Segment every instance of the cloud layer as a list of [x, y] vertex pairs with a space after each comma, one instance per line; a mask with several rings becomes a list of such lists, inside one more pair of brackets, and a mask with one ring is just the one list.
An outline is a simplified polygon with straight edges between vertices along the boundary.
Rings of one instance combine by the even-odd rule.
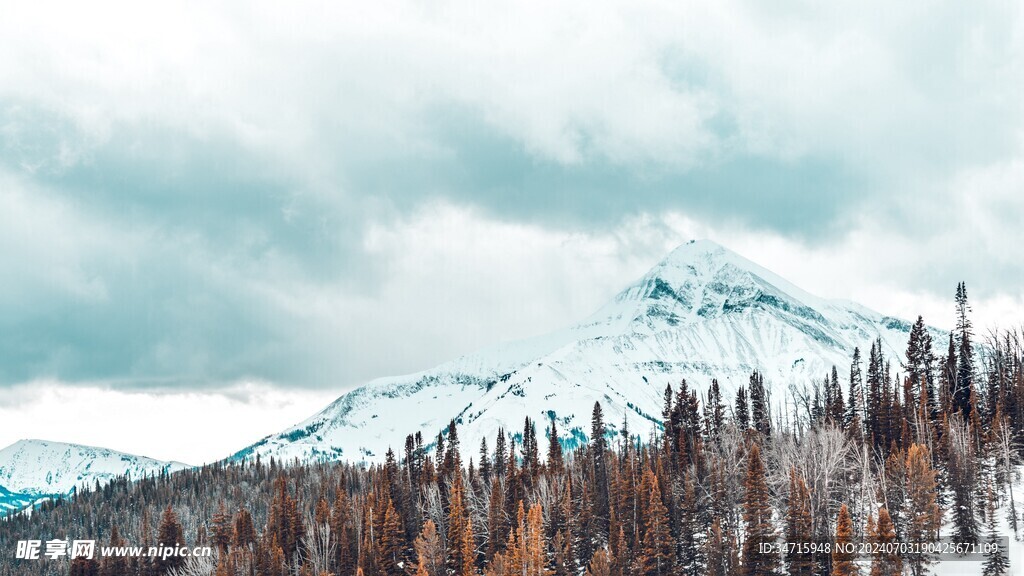
[[398, 2], [239, 4], [40, 3], [9, 9], [0, 23], [0, 369], [0, 387], [43, 379], [124, 390], [225, 389], [252, 378], [280, 386], [343, 389], [376, 376], [419, 369], [488, 342], [534, 334], [578, 319], [689, 236], [710, 236], [823, 295], [850, 298], [892, 314], [930, 313], [942, 325], [954, 283], [967, 279], [980, 320], [1024, 321], [1021, 291], [1024, 268], [1015, 248], [1024, 241], [1024, 159], [1021, 154], [1024, 18], [1017, 3], [905, 3], [607, 2], [559, 3]]

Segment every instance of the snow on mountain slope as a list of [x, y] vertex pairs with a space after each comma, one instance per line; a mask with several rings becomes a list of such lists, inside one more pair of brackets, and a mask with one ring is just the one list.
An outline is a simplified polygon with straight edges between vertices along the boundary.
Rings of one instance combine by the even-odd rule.
[[898, 370], [911, 324], [850, 303], [815, 297], [760, 266], [712, 242], [696, 241], [681, 246], [585, 321], [569, 328], [534, 338], [499, 345], [412, 375], [377, 379], [346, 394], [309, 419], [238, 452], [231, 458], [269, 457], [310, 460], [380, 460], [389, 446], [399, 451], [407, 434], [421, 430], [429, 443], [453, 417], [459, 421], [463, 449], [472, 456], [485, 436], [491, 445], [498, 427], [519, 432], [526, 415], [543, 423], [557, 417], [563, 443], [585, 442], [593, 403], [600, 400], [611, 430], [628, 415], [632, 431], [645, 437], [656, 424], [666, 383], [676, 385], [683, 377], [702, 394], [716, 377], [728, 399], [756, 368], [764, 374], [777, 406], [783, 403], [790, 384], [801, 386], [825, 376], [834, 364], [845, 377], [855, 346], [865, 351], [877, 337], [882, 339], [884, 352]]
[[34, 499], [31, 495], [11, 492], [0, 485], [0, 518], [11, 512], [20, 510], [32, 504]]
[[189, 466], [176, 462], [165, 462], [101, 448], [41, 440], [21, 440], [0, 451], [0, 516], [6, 511], [20, 509], [40, 497], [67, 494], [83, 484], [91, 486], [98, 480], [102, 485], [117, 476], [127, 475], [134, 479], [166, 471], [172, 472]]

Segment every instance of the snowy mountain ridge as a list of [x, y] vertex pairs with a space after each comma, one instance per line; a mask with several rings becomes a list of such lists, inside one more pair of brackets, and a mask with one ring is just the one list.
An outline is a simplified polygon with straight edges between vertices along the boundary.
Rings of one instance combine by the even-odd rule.
[[177, 462], [166, 462], [102, 448], [42, 440], [21, 440], [0, 450], [0, 517], [6, 512], [21, 509], [42, 498], [69, 494], [84, 483], [91, 487], [98, 481], [101, 485], [120, 475], [135, 479], [164, 472], [173, 472], [190, 466]]
[[824, 377], [834, 364], [845, 377], [854, 347], [865, 350], [880, 337], [885, 355], [899, 365], [911, 326], [909, 322], [880, 314], [857, 304], [815, 297], [766, 269], [711, 241], [692, 241], [681, 246], [591, 316], [568, 329], [515, 342], [504, 343], [418, 373], [374, 380], [344, 395], [316, 415], [280, 433], [271, 435], [231, 456], [235, 459], [274, 457], [278, 459], [380, 461], [389, 447], [399, 450], [406, 434], [419, 430], [430, 443], [451, 419], [459, 420], [463, 451], [474, 455], [482, 437], [492, 443], [497, 430], [519, 431], [526, 416], [542, 423], [557, 418], [562, 442], [570, 446], [585, 441], [593, 402], [601, 401], [611, 431], [627, 416], [632, 430], [644, 437], [658, 425], [664, 387], [685, 379], [702, 394], [716, 377], [727, 400], [755, 369], [763, 373], [778, 406], [790, 385], [802, 386]]

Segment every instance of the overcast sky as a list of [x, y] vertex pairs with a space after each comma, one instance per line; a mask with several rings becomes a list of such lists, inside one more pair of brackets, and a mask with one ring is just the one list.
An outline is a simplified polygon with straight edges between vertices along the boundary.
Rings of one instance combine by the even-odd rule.
[[966, 280], [979, 329], [1024, 323], [1024, 153], [1024, 18], [1019, 3], [666, 1], [533, 3], [445, 2], [239, 2], [22, 3], [3, 8], [0, 39], [0, 447], [25, 436], [72, 441], [197, 463], [219, 457], [308, 416], [344, 390], [372, 378], [423, 369], [485, 344], [546, 332], [584, 317], [685, 239], [710, 237], [821, 296], [854, 300], [882, 312], [950, 326], [955, 284]]

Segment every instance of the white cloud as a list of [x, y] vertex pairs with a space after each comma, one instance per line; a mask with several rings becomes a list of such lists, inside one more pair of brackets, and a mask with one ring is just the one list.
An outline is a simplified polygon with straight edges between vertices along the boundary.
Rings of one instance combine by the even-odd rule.
[[0, 448], [23, 438], [54, 440], [103, 447], [164, 460], [176, 460], [195, 465], [219, 460], [271, 433], [277, 432], [306, 418], [333, 400], [333, 396], [323, 391], [284, 390], [257, 382], [240, 382], [222, 390], [195, 392], [127, 392], [114, 390], [104, 385], [69, 385], [55, 381], [36, 381], [5, 390], [0, 402], [0, 421], [5, 422], [0, 434]]
[[[571, 164], [587, 157], [628, 164], [665, 163], [678, 167], [709, 159], [726, 149], [751, 151], [773, 157], [834, 154], [872, 171], [975, 156], [974, 148], [1004, 154], [1007, 127], [1021, 124], [1021, 14], [1011, 2], [964, 10], [955, 3], [840, 2], [766, 7], [742, 2], [605, 2], [547, 4], [542, 10], [529, 1], [492, 5], [457, 0], [426, 5], [396, 1], [355, 5], [312, 2], [239, 4], [228, 8], [199, 2], [169, 5], [105, 2], [82, 5], [40, 2], [7, 10], [0, 28], [0, 49], [12, 56], [0, 65], [1, 95], [30, 101], [70, 115], [89, 133], [106, 139], [119, 122], [166, 122], [199, 134], [224, 132], [277, 158], [328, 171], [338, 152], [359, 155], [367, 143], [402, 146], [427, 153], [434, 146], [422, 131], [436, 103], [457, 103], [479, 111], [488, 123], [540, 156]], [[736, 136], [724, 135], [717, 129], [722, 121], [735, 123]]]

